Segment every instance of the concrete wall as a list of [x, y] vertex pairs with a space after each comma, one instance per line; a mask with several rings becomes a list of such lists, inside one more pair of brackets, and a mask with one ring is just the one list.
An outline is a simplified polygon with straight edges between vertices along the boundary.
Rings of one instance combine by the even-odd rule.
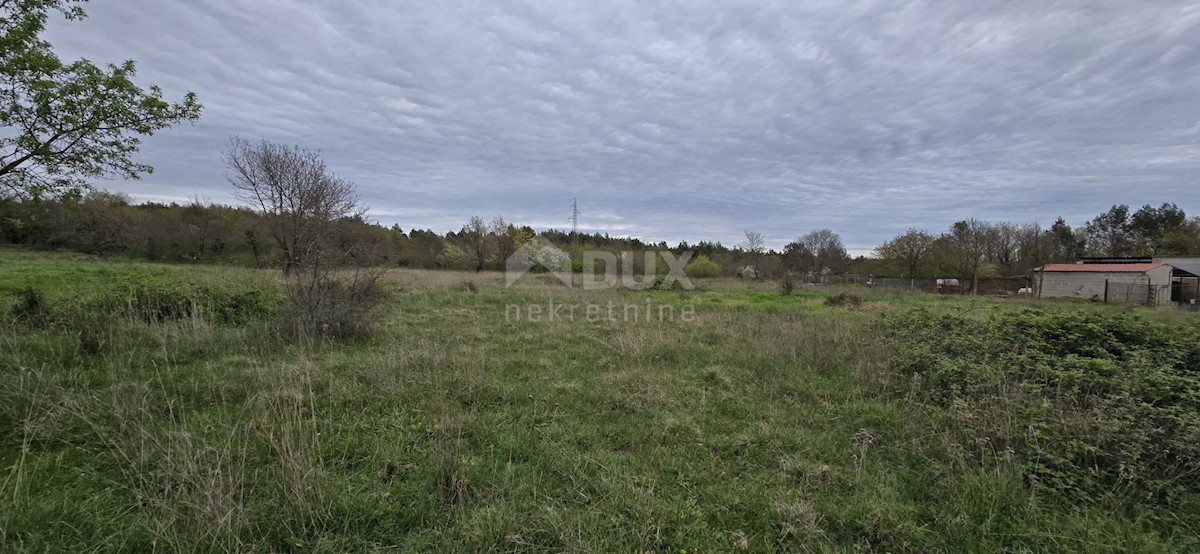
[[1155, 290], [1155, 301], [1157, 305], [1169, 305], [1170, 299], [1171, 266], [1164, 266], [1145, 273], [1115, 272], [1093, 272], [1083, 271], [1045, 272], [1033, 285], [1041, 287], [1041, 297], [1071, 297], [1103, 300], [1105, 296], [1105, 282], [1108, 281], [1108, 302], [1146, 304], [1151, 285]]

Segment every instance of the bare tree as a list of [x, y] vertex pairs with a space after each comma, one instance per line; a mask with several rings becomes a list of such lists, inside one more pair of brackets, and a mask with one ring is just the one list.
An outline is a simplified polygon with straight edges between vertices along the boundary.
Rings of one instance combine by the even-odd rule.
[[978, 282], [981, 269], [987, 260], [990, 247], [994, 240], [995, 232], [993, 226], [985, 222], [972, 218], [967, 220], [959, 221], [952, 225], [947, 236], [955, 266], [962, 276], [970, 276], [972, 294], [978, 294]]
[[988, 257], [998, 265], [1002, 276], [1011, 276], [1016, 274], [1015, 266], [1020, 253], [1019, 248], [1021, 231], [1020, 227], [1012, 223], [1005, 222], [992, 225], [989, 235]]
[[489, 228], [481, 216], [473, 215], [468, 221], [461, 231], [462, 236], [475, 264], [475, 271], [483, 271], [487, 258], [487, 242]]
[[838, 272], [844, 268], [849, 258], [841, 239], [838, 234], [829, 229], [820, 229], [801, 236], [797, 240], [812, 256], [813, 270], [819, 276], [827, 272]]
[[502, 215], [496, 215], [489, 223], [489, 233], [492, 235], [494, 243], [497, 262], [501, 267], [511, 255], [516, 252], [517, 246], [517, 231], [516, 227], [506, 221]]
[[745, 241], [741, 246], [751, 257], [751, 261], [756, 279], [759, 275], [759, 262], [762, 255], [765, 250], [765, 236], [761, 233], [750, 230], [745, 230]]
[[235, 137], [223, 156], [230, 173], [228, 178], [237, 195], [265, 216], [267, 230], [283, 251], [282, 267], [288, 292], [288, 320], [293, 329], [303, 334], [340, 335], [356, 333], [366, 328], [377, 281], [383, 271], [380, 250], [371, 237], [354, 233], [350, 224], [361, 220], [365, 212], [353, 184], [334, 175], [316, 152], [296, 146], [286, 146], [265, 141], [254, 143]]
[[234, 137], [224, 155], [224, 160], [231, 173], [228, 178], [238, 197], [266, 216], [269, 232], [283, 252], [283, 270], [286, 276], [307, 259], [316, 254], [331, 224], [338, 219], [363, 216], [365, 209], [360, 204], [353, 184], [332, 174], [318, 153], [296, 146], [287, 146], [266, 141], [255, 143]]
[[1022, 225], [1018, 228], [1018, 251], [1020, 260], [1021, 270], [1026, 273], [1033, 268], [1038, 267], [1054, 260], [1054, 255], [1057, 244], [1056, 238], [1051, 230], [1043, 229], [1041, 225], [1035, 222]]

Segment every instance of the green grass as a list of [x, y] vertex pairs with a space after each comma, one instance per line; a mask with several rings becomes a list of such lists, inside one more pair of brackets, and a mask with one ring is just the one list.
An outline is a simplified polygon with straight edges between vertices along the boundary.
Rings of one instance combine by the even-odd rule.
[[[100, 261], [78, 256], [0, 252], [0, 305], [6, 312], [28, 286], [38, 288], [60, 320], [42, 328], [8, 321], [0, 333], [0, 551], [140, 552], [145, 551], [617, 551], [621, 552], [836, 551], [895, 552], [1186, 551], [1195, 547], [1195, 516], [1115, 500], [1071, 501], [1029, 484], [1019, 464], [965, 454], [895, 380], [879, 314], [915, 306], [974, 317], [1024, 306], [1018, 302], [856, 289], [865, 302], [855, 310], [825, 306], [827, 291], [809, 287], [783, 297], [771, 284], [713, 281], [694, 291], [583, 291], [534, 281], [506, 290], [501, 275], [394, 271], [384, 281], [387, 294], [374, 334], [354, 341], [298, 347], [276, 333], [270, 309], [244, 321], [222, 321], [204, 311], [148, 321], [118, 310], [95, 331], [68, 321], [135, 287], [228, 295], [276, 289], [272, 272]], [[505, 321], [506, 306], [549, 303], [646, 304], [696, 307], [695, 322]], [[1051, 309], [1104, 311], [1103, 305], [1047, 304]], [[1157, 317], [1195, 326], [1190, 316], [1153, 314]]]

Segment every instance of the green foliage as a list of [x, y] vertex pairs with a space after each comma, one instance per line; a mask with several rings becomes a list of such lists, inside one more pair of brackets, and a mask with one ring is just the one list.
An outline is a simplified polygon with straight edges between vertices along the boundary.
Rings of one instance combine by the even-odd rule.
[[196, 121], [202, 109], [194, 94], [188, 92], [180, 103], [164, 101], [162, 89], [154, 85], [144, 90], [132, 82], [137, 70], [132, 59], [101, 68], [86, 60], [64, 63], [54, 53], [50, 44], [41, 38], [50, 12], [56, 11], [75, 21], [86, 17], [79, 3], [71, 0], [13, 0], [0, 2], [0, 126], [5, 132], [0, 137], [0, 186], [34, 197], [88, 186], [88, 179], [112, 175], [132, 179], [152, 171], [152, 167], [130, 160], [141, 144], [137, 135], [148, 135], [183, 121]]
[[685, 269], [686, 275], [691, 278], [713, 278], [718, 276], [720, 271], [720, 266], [705, 255], [700, 255], [691, 261]]
[[1019, 457], [1030, 482], [1077, 498], [1095, 498], [1115, 493], [1140, 502], [1174, 502], [1185, 496], [1200, 493], [1200, 378], [1200, 330], [1194, 324], [1154, 323], [1134, 313], [1024, 310], [978, 319], [914, 310], [891, 316], [888, 327], [891, 344], [898, 351], [892, 366], [902, 376], [912, 375], [919, 399], [940, 412], [946, 426], [956, 432], [964, 445], [987, 444], [977, 450], [981, 457], [1007, 453]]
[[273, 289], [257, 288], [242, 290], [204, 285], [148, 282], [130, 284], [83, 302], [73, 309], [80, 314], [96, 313], [114, 317], [123, 317], [148, 322], [173, 321], [202, 315], [224, 324], [243, 324], [251, 320], [266, 317], [278, 310], [278, 291]]
[[922, 272], [923, 266], [927, 263], [932, 251], [935, 238], [931, 233], [918, 229], [912, 228], [876, 248], [876, 255], [899, 266], [898, 274], [913, 278]]

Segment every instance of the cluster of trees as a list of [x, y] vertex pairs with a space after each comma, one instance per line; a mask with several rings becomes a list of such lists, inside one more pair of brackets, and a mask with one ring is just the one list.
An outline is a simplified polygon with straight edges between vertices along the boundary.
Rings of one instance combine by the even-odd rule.
[[957, 222], [938, 235], [922, 229], [910, 229], [878, 247], [875, 252], [882, 263], [877, 273], [909, 278], [955, 277], [969, 280], [974, 288], [983, 277], [1020, 277], [1028, 275], [1032, 269], [1047, 263], [1072, 262], [1082, 257], [1129, 257], [1200, 256], [1200, 218], [1188, 218], [1184, 211], [1172, 203], [1156, 207], [1147, 205], [1132, 213], [1127, 205], [1116, 205], [1078, 228], [1073, 228], [1060, 217], [1047, 229], [1038, 224], [991, 223], [972, 219]]
[[1189, 218], [1183, 210], [1174, 204], [1166, 203], [1157, 208], [1147, 205], [1132, 213], [1128, 205], [1115, 205], [1108, 211], [1092, 219], [1076, 238], [1090, 256], [1117, 257], [1162, 257], [1200, 255], [1200, 217]]

